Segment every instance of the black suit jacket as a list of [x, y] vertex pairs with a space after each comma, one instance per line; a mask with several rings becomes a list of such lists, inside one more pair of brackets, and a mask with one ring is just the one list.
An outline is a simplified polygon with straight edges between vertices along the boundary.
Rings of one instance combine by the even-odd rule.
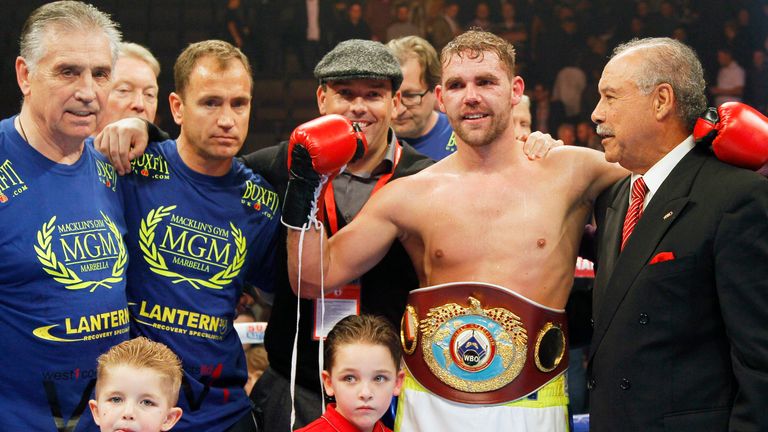
[[[594, 330], [588, 366], [588, 386], [590, 390], [591, 431], [768, 431], [768, 181], [756, 174], [718, 162], [707, 149], [696, 147], [679, 162], [650, 201], [623, 252], [619, 253], [622, 225], [628, 207], [629, 177], [619, 182], [600, 196], [596, 203], [598, 262], [593, 301]], [[648, 264], [659, 252], [673, 252], [674, 260]]]

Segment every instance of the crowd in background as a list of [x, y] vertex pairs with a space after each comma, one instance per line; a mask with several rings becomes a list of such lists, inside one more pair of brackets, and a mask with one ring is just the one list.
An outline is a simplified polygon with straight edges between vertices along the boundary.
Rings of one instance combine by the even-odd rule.
[[226, 29], [231, 41], [243, 48], [252, 60], [257, 74], [269, 76], [290, 71], [292, 58], [299, 73], [309, 74], [321, 56], [341, 41], [354, 38], [378, 40], [385, 43], [394, 38], [410, 35], [424, 36], [439, 50], [459, 32], [474, 27], [491, 31], [512, 42], [516, 49], [519, 74], [526, 80], [527, 92], [532, 98], [533, 129], [548, 132], [570, 144], [600, 146], [595, 141], [589, 116], [597, 101], [597, 83], [611, 50], [619, 43], [636, 37], [669, 36], [691, 45], [700, 56], [706, 72], [711, 105], [730, 100], [741, 100], [765, 113], [768, 109], [768, 64], [765, 59], [768, 46], [768, 2], [760, 0], [719, 1], [713, 0], [435, 0], [254, 0], [248, 1], [230, 0], [227, 7]]

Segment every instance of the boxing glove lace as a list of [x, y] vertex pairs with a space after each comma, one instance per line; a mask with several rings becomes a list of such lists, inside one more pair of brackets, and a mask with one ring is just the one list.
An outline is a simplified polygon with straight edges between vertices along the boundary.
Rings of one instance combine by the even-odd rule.
[[287, 227], [295, 229], [305, 229], [309, 222], [316, 222], [320, 199], [328, 182], [344, 168], [346, 164], [355, 161], [364, 154], [367, 144], [364, 136], [359, 127], [341, 115], [327, 115], [298, 126], [291, 135], [288, 147], [288, 160], [289, 180], [283, 204], [282, 221]]

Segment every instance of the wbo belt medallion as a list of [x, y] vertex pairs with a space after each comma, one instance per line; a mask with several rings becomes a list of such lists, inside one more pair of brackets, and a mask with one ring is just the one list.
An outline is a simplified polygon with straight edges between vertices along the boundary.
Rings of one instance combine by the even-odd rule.
[[492, 391], [501, 388], [515, 379], [523, 369], [527, 353], [528, 334], [518, 316], [504, 308], [483, 309], [480, 301], [470, 296], [467, 307], [452, 303], [430, 309], [426, 318], [420, 324], [420, 330], [424, 339], [422, 345], [424, 359], [432, 373], [446, 384], [458, 390], [471, 393]]
[[567, 318], [564, 310], [543, 306], [501, 286], [477, 282], [455, 282], [410, 291], [406, 309], [401, 322], [401, 341], [404, 351], [404, 359], [409, 373], [425, 388], [436, 395], [455, 402], [475, 404], [497, 404], [519, 399], [534, 392], [564, 372], [567, 366]]

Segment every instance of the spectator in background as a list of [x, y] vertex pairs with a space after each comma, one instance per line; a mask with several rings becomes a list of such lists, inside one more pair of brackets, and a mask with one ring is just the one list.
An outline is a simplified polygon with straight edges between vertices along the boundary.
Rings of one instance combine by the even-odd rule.
[[[253, 387], [268, 365], [268, 360], [266, 352], [262, 344], [246, 343], [242, 344], [246, 359], [248, 374], [248, 378], [244, 386], [246, 394], [250, 394]], [[236, 324], [241, 323], [255, 323], [257, 320], [254, 313], [249, 308], [238, 314], [234, 321]]]
[[645, 19], [637, 15], [632, 17], [631, 17], [627, 26], [619, 26], [614, 36], [611, 40], [611, 46], [616, 46], [628, 40], [636, 38], [640, 39], [641, 38], [647, 37], [647, 25]]
[[480, 29], [486, 31], [491, 31], [493, 24], [490, 18], [490, 8], [487, 2], [481, 1], [476, 4], [474, 16], [467, 26], [469, 28], [473, 28]]
[[336, 41], [340, 42], [351, 39], [371, 39], [371, 29], [363, 18], [363, 13], [361, 2], [354, 1], [349, 4], [347, 11], [347, 19], [342, 22], [339, 26]]
[[157, 80], [160, 73], [160, 65], [158, 61], [149, 50], [142, 46], [134, 43], [122, 42], [120, 46], [119, 56], [113, 70], [111, 88], [104, 114], [99, 122], [96, 133], [100, 131], [108, 124], [120, 119], [128, 117], [138, 117], [154, 123], [158, 105], [158, 96], [159, 88]]
[[528, 48], [527, 44], [528, 40], [528, 33], [526, 25], [522, 21], [517, 20], [515, 6], [509, 2], [505, 2], [501, 4], [501, 21], [493, 26], [493, 32], [510, 42], [514, 47], [516, 52], [518, 72], [522, 74], [520, 71], [529, 60]]
[[752, 21], [750, 11], [746, 7], [742, 7], [737, 11], [736, 18], [740, 35], [742, 35], [747, 42], [749, 47], [753, 50], [760, 46], [761, 42], [761, 31]]
[[512, 114], [512, 119], [515, 130], [515, 138], [519, 140], [524, 140], [531, 134], [532, 120], [530, 108], [530, 98], [526, 95], [522, 95], [519, 103], [513, 107]]
[[528, 38], [526, 24], [517, 19], [515, 7], [512, 3], [504, 2], [501, 6], [501, 21], [498, 23], [493, 25], [493, 30], [494, 32], [514, 45], [517, 55], [519, 48], [519, 43], [527, 41]]
[[717, 50], [717, 59], [720, 66], [717, 76], [716, 86], [710, 87], [710, 92], [714, 98], [714, 106], [720, 106], [723, 102], [734, 101], [742, 101], [743, 92], [746, 81], [745, 71], [734, 59], [732, 51], [726, 47], [722, 47]]
[[440, 81], [441, 67], [436, 50], [425, 40], [416, 35], [391, 40], [387, 45], [398, 60], [403, 76], [403, 81], [400, 87], [401, 103], [392, 124], [397, 136], [407, 142], [421, 153], [435, 160], [439, 160], [456, 151], [453, 130], [445, 114], [436, 110], [434, 88]]
[[[530, 97], [524, 94], [521, 97], [520, 102], [513, 107], [511, 119], [514, 128], [516, 140], [525, 142], [530, 150], [526, 151], [530, 159], [544, 157], [548, 151], [552, 148], [564, 145], [562, 141], [554, 140], [550, 135], [539, 132], [531, 132], [532, 120], [530, 108]], [[538, 147], [540, 150], [534, 152], [533, 147]]]
[[241, 0], [228, 0], [225, 15], [225, 20], [230, 43], [239, 48], [245, 52], [246, 43], [249, 39], [250, 29], [247, 23], [244, 11], [241, 4]]
[[345, 0], [334, 0], [332, 8], [333, 10], [333, 14], [334, 24], [337, 25], [341, 22], [346, 19], [348, 6]]
[[768, 47], [763, 45], [768, 41], [768, 3], [763, 3], [761, 7], [757, 11], [755, 19], [753, 21], [757, 35], [758, 41], [758, 45], [763, 47], [764, 50], [768, 52]]
[[245, 385], [246, 392], [250, 394], [255, 384], [263, 374], [269, 365], [268, 355], [264, 346], [262, 345], [251, 345], [245, 352], [248, 371], [248, 379]]
[[570, 61], [568, 65], [563, 68], [558, 72], [554, 82], [552, 96], [553, 100], [558, 100], [563, 103], [565, 110], [566, 118], [571, 119], [578, 117], [581, 112], [582, 103], [581, 102], [582, 96], [587, 84], [587, 77], [584, 71], [578, 66], [576, 61]]
[[571, 146], [576, 145], [576, 133], [575, 129], [574, 124], [570, 123], [562, 123], [557, 130], [557, 139], [563, 141], [563, 144]]
[[672, 38], [686, 44], [688, 43], [688, 32], [685, 26], [680, 25], [676, 27], [673, 31], [671, 35], [671, 39]]
[[581, 97], [581, 113], [589, 113], [596, 105], [599, 99], [598, 84], [602, 70], [606, 62], [608, 51], [607, 41], [604, 37], [598, 36], [590, 36], [587, 40], [588, 51], [581, 62], [582, 68], [586, 75], [587, 81]]
[[[723, 40], [720, 45], [728, 50], [733, 59], [740, 65], [746, 65], [750, 64], [753, 50], [749, 35], [739, 25], [736, 21], [730, 20], [723, 23]], [[718, 57], [718, 63], [721, 61]]]
[[603, 151], [600, 137], [596, 133], [594, 125], [590, 120], [580, 120], [576, 126], [576, 145], [591, 148], [599, 151]]
[[393, 11], [396, 0], [368, 0], [364, 3], [366, 4], [364, 19], [370, 27], [372, 36], [371, 39], [376, 41], [385, 42], [387, 35], [387, 29], [393, 20]]
[[395, 21], [387, 28], [386, 35], [386, 41], [408, 36], [421, 36], [421, 30], [410, 21], [411, 15], [411, 9], [407, 3], [399, 3], [395, 9]]
[[754, 51], [752, 59], [752, 67], [747, 71], [746, 80], [746, 84], [745, 101], [750, 105], [756, 108], [764, 114], [768, 115], [768, 64], [766, 61], [766, 52], [761, 49]]
[[303, 72], [309, 72], [331, 46], [333, 34], [333, 6], [328, 1], [320, 0], [293, 0], [294, 11], [293, 16], [294, 20], [291, 26], [296, 32], [297, 54], [299, 58], [299, 65]]
[[638, 0], [635, 5], [635, 16], [639, 17], [645, 21], [647, 21], [652, 17], [649, 1], [643, 0]]
[[[282, 18], [282, 7], [277, 1], [259, 1], [251, 4], [254, 9], [252, 17], [253, 28], [264, 29], [268, 28], [272, 31], [253, 31], [251, 39], [255, 48], [251, 50], [253, 55], [249, 57], [254, 65], [259, 71], [275, 75], [280, 74], [284, 71], [285, 66], [284, 41], [286, 32], [290, 24]], [[248, 56], [248, 50], [243, 52]]]
[[546, 31], [545, 36], [542, 40], [542, 49], [539, 53], [541, 57], [537, 71], [538, 78], [548, 82], [554, 82], [557, 73], [564, 67], [573, 65], [576, 59], [582, 57], [587, 48], [586, 39], [578, 26], [578, 22], [572, 17], [573, 13], [572, 9], [563, 7], [560, 13], [561, 19]]
[[428, 38], [438, 53], [443, 47], [455, 37], [462, 32], [462, 28], [457, 18], [459, 13], [459, 4], [454, 0], [447, 0], [443, 7], [442, 13], [429, 22], [427, 29]]
[[549, 89], [542, 83], [534, 83], [531, 107], [533, 122], [533, 129], [546, 133], [555, 133], [560, 124], [565, 120], [565, 109], [562, 102], [551, 100]]
[[665, 0], [660, 3], [659, 8], [659, 13], [650, 18], [647, 26], [649, 35], [656, 36], [667, 37], [671, 36], [674, 30], [679, 26], [679, 22], [675, 15], [675, 8], [671, 1]]

